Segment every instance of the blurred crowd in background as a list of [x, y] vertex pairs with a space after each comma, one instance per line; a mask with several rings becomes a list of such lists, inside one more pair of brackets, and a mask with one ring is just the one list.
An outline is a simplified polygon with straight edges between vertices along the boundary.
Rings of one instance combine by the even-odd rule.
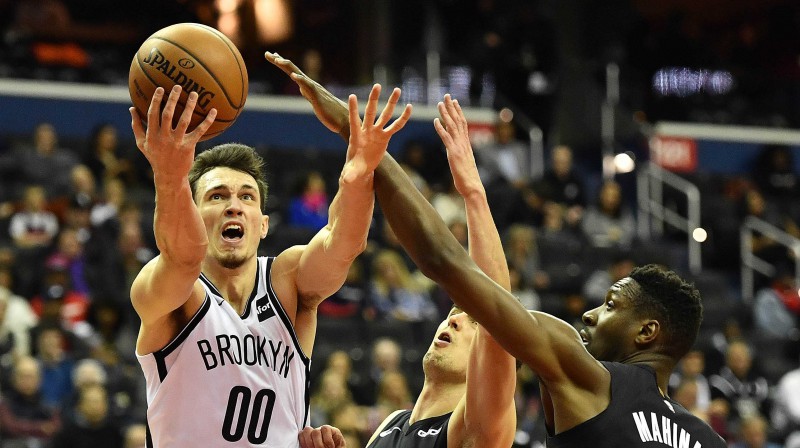
[[[471, 104], [520, 111], [512, 121], [498, 121], [492, 140], [475, 146], [476, 156], [509, 263], [513, 292], [527, 308], [547, 311], [580, 328], [582, 312], [601, 303], [609, 286], [639, 264], [659, 262], [697, 283], [707, 310], [696, 348], [682, 361], [671, 380], [671, 396], [711, 424], [734, 447], [800, 446], [800, 298], [794, 278], [794, 256], [764, 236], [752, 238], [756, 254], [778, 267], [773, 277], [758, 276], [754, 300], [742, 300], [739, 275], [739, 225], [748, 216], [756, 216], [800, 238], [800, 181], [788, 146], [765, 145], [748, 174], [696, 174], [690, 179], [702, 186], [704, 227], [708, 230], [702, 274], [689, 274], [685, 245], [674, 235], [639, 241], [631, 176], [600, 180], [597, 112], [585, 111], [605, 95], [606, 69], [611, 62], [621, 68], [621, 108], [631, 125], [660, 119], [800, 128], [799, 7], [793, 2], [699, 2], [673, 10], [661, 2], [633, 1], [586, 5], [543, 1], [304, 1], [210, 0], [111, 2], [80, 0], [0, 0], [0, 77], [125, 85], [131, 57], [147, 35], [174, 22], [197, 21], [230, 29], [246, 59], [255, 93], [297, 94], [292, 83], [262, 60], [266, 48], [297, 60], [310, 75], [335, 91], [348, 92], [381, 77], [403, 88], [409, 100], [425, 102], [443, 89], [461, 90]], [[139, 323], [128, 298], [129, 285], [141, 267], [157, 253], [152, 230], [154, 194], [149, 166], [135, 147], [130, 130], [99, 123], [91, 135], [63, 138], [50, 123], [38, 122], [30, 134], [0, 135], [0, 447], [143, 447], [146, 404], [143, 377], [133, 351]], [[417, 271], [377, 210], [366, 252], [355, 261], [343, 288], [322, 304], [312, 372], [311, 423], [341, 427], [349, 446], [363, 446], [378, 424], [394, 409], [410, 408], [423, 383], [421, 359], [452, 304], [444, 292]], [[307, 241], [325, 222], [344, 155], [305, 148], [276, 148], [249, 141], [264, 155], [269, 170], [271, 230], [259, 251], [265, 256]], [[468, 244], [464, 204], [452, 184], [443, 147], [411, 140], [396, 156], [463, 245]], [[545, 432], [535, 375], [524, 366], [517, 375], [518, 447], [543, 447]], [[541, 177], [527, 170], [525, 120], [534, 122], [548, 133], [547, 164]], [[263, 29], [259, 9], [283, 5], [289, 21], [282, 34]], [[429, 79], [424, 54], [440, 56], [440, 78]], [[641, 142], [641, 134], [621, 130], [618, 138]]]

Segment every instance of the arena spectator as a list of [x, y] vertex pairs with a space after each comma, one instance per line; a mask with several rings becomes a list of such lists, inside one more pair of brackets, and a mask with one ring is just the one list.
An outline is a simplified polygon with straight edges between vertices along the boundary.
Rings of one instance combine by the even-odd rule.
[[42, 379], [39, 363], [33, 358], [25, 356], [18, 359], [14, 366], [12, 380], [12, 388], [4, 392], [3, 397], [0, 401], [0, 431], [4, 446], [11, 446], [23, 448], [35, 448], [47, 443], [61, 427], [61, 421], [58, 411], [46, 405], [41, 396], [40, 391]]

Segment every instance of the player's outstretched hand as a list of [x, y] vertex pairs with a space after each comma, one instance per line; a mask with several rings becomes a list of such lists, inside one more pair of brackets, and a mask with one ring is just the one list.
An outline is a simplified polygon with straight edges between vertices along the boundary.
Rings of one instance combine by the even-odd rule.
[[193, 161], [196, 144], [213, 123], [217, 113], [216, 109], [211, 109], [205, 119], [194, 129], [189, 132], [188, 128], [197, 102], [198, 96], [196, 92], [190, 92], [182, 114], [176, 126], [172, 126], [175, 109], [181, 93], [181, 86], [177, 85], [172, 88], [163, 110], [161, 109], [164, 93], [162, 86], [157, 88], [151, 101], [147, 114], [147, 128], [143, 126], [142, 120], [135, 108], [131, 107], [132, 127], [137, 146], [150, 162], [155, 178], [181, 178], [187, 174]]
[[316, 81], [310, 78], [303, 72], [290, 60], [282, 57], [278, 53], [265, 52], [265, 58], [289, 76], [299, 86], [302, 96], [309, 101], [318, 119], [330, 130], [341, 135], [346, 140], [349, 134], [348, 118], [348, 107], [345, 102], [337, 98]]
[[446, 94], [442, 102], [437, 105], [441, 118], [434, 119], [434, 126], [446, 148], [448, 161], [456, 189], [463, 197], [475, 191], [482, 191], [483, 187], [479, 175], [469, 137], [467, 121], [457, 100], [453, 100], [450, 95]]
[[398, 87], [393, 90], [381, 114], [376, 118], [379, 97], [381, 90], [380, 84], [375, 84], [372, 89], [365, 110], [363, 123], [359, 116], [356, 96], [351, 94], [348, 101], [350, 134], [348, 150], [345, 166], [342, 173], [344, 182], [347, 183], [372, 173], [379, 163], [386, 151], [390, 138], [405, 126], [411, 115], [412, 108], [410, 104], [406, 105], [401, 115], [390, 125], [386, 126], [393, 114], [400, 97], [401, 92]]
[[334, 426], [324, 425], [318, 428], [306, 427], [299, 433], [298, 437], [300, 444], [300, 448], [346, 448], [346, 442], [340, 430]]

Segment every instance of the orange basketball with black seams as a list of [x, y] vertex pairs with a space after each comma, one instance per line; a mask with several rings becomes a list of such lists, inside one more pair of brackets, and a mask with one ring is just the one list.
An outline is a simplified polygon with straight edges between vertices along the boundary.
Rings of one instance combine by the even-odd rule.
[[181, 84], [182, 92], [174, 116], [173, 125], [177, 124], [189, 94], [192, 90], [198, 93], [198, 98], [189, 129], [190, 131], [201, 122], [212, 108], [217, 108], [216, 120], [200, 140], [205, 140], [219, 135], [235, 121], [243, 109], [248, 94], [248, 76], [244, 62], [238, 49], [225, 35], [211, 27], [194, 23], [180, 23], [163, 28], [150, 36], [140, 47], [133, 59], [129, 74], [129, 91], [133, 104], [141, 116], [145, 118], [155, 89], [160, 86], [165, 89], [165, 98], [174, 85]]

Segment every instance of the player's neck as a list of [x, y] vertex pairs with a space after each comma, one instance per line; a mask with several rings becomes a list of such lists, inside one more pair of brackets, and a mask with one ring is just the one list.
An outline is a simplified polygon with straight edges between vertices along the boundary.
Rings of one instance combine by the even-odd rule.
[[256, 257], [252, 257], [241, 266], [234, 269], [225, 268], [215, 262], [205, 262], [202, 269], [203, 274], [209, 279], [223, 296], [240, 315], [243, 311], [254, 287], [256, 271], [258, 265]]
[[410, 423], [425, 419], [442, 415], [453, 411], [458, 403], [466, 392], [466, 384], [462, 382], [457, 383], [437, 382], [426, 380], [413, 409], [410, 419]]
[[665, 354], [641, 352], [623, 361], [625, 364], [633, 364], [646, 365], [654, 370], [658, 387], [661, 392], [662, 396], [666, 397], [668, 389], [669, 377], [675, 366], [675, 363], [670, 356], [664, 355]]

